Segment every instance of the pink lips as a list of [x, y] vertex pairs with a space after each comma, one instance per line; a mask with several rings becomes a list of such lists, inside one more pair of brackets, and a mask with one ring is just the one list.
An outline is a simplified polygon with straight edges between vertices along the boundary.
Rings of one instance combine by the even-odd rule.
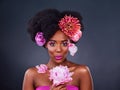
[[57, 60], [61, 60], [62, 58], [62, 56], [55, 56], [56, 61]]

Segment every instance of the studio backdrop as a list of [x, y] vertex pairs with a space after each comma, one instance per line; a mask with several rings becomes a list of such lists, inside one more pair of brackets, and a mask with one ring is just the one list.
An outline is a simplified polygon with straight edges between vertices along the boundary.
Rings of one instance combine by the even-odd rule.
[[83, 17], [84, 30], [83, 35], [83, 36], [77, 44], [77, 45], [79, 49], [77, 54], [73, 57], [69, 55], [68, 54], [68, 59], [69, 59], [76, 63], [88, 65], [91, 71], [94, 83], [94, 89], [97, 90], [120, 90], [120, 35], [120, 1], [118, 0], [1, 0], [0, 3], [0, 90], [22, 90], [22, 84], [25, 71], [30, 67], [32, 67], [42, 63], [46, 63], [47, 62], [49, 57], [46, 56], [48, 56], [47, 51], [43, 48], [38, 46], [34, 43], [31, 41], [30, 37], [27, 32], [27, 23], [29, 19], [39, 11], [44, 9], [53, 8], [60, 10], [60, 11], [65, 10], [74, 10], [80, 12]]

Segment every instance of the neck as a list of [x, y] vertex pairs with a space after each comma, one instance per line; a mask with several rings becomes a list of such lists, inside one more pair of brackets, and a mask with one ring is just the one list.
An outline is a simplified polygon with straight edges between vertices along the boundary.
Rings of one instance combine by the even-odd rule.
[[61, 63], [52, 62], [54, 61], [50, 59], [47, 65], [49, 69], [53, 68], [53, 67], [61, 65], [65, 66], [66, 65], [67, 67], [68, 63], [67, 59], [66, 59]]

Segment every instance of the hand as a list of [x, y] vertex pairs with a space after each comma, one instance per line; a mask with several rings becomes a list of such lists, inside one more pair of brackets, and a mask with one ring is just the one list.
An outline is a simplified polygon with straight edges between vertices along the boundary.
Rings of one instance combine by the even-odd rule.
[[64, 84], [59, 84], [61, 85], [54, 86], [52, 85], [50, 89], [51, 90], [67, 90], [66, 85]]

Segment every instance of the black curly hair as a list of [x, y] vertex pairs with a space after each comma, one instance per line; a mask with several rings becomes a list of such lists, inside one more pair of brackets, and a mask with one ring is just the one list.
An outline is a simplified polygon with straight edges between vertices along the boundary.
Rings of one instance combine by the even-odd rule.
[[81, 31], [83, 31], [83, 30], [82, 15], [81, 17], [80, 13], [73, 11], [65, 11], [61, 12], [56, 9], [46, 9], [44, 10], [39, 12], [33, 17], [29, 20], [28, 25], [28, 29], [27, 29], [31, 37], [32, 41], [36, 42], [35, 41], [35, 36], [37, 32], [43, 32], [44, 36], [44, 37], [46, 40], [47, 43], [53, 35], [59, 30], [61, 29], [59, 27], [58, 24], [61, 19], [62, 18], [66, 15], [70, 15], [74, 17], [77, 17], [79, 20], [82, 27]]

